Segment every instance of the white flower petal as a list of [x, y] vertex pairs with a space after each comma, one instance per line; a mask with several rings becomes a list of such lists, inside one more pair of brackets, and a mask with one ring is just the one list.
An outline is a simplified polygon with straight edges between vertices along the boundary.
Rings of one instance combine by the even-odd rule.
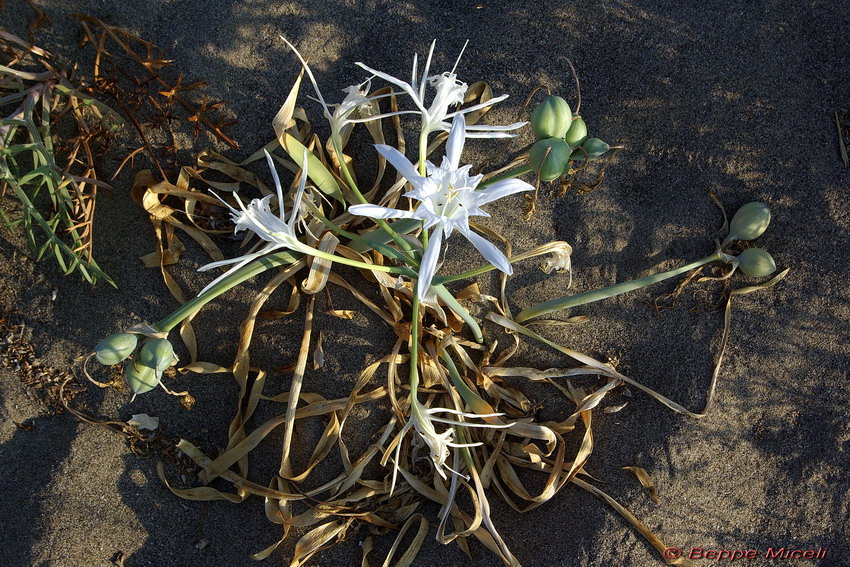
[[529, 123], [527, 122], [519, 122], [507, 125], [489, 125], [483, 124], [467, 125], [467, 131], [509, 131], [516, 130], [523, 127]]
[[380, 144], [375, 145], [376, 150], [390, 162], [414, 187], [418, 187], [423, 182], [424, 178], [420, 176], [415, 166], [400, 152], [395, 148], [391, 146]]
[[482, 255], [487, 261], [500, 270], [508, 275], [512, 274], [512, 267], [505, 255], [493, 244], [468, 228], [464, 235]]
[[[421, 85], [419, 87], [419, 96], [420, 100], [424, 100], [424, 93], [425, 87], [429, 73], [433, 54], [436, 42], [436, 39], [434, 39], [430, 47], [424, 70], [423, 72]], [[414, 63], [414, 75], [413, 79], [416, 80], [416, 68]]]
[[280, 220], [285, 222], [283, 196], [282, 191], [282, 187], [273, 159], [268, 151], [264, 149], [264, 152], [267, 159], [268, 166], [271, 171], [275, 185], [278, 200], [279, 214]]
[[371, 68], [361, 62], [357, 62], [356, 65], [368, 71], [376, 76], [396, 85], [409, 95], [420, 111], [427, 114], [427, 110], [424, 106], [419, 98], [418, 94], [411, 85], [386, 73], [381, 72]]
[[464, 118], [460, 113], [454, 118], [449, 136], [446, 143], [446, 157], [452, 168], [456, 169], [459, 167], [460, 159], [465, 140], [466, 123]]
[[420, 300], [425, 298], [436, 270], [443, 238], [443, 226], [438, 224], [431, 235], [426, 249], [421, 260], [416, 289], [417, 295]]
[[486, 101], [463, 109], [447, 115], [446, 118], [453, 118], [457, 114], [467, 114], [475, 111], [480, 109], [489, 107], [508, 98], [510, 95], [505, 94], [489, 99]]
[[355, 215], [379, 219], [398, 218], [418, 218], [414, 212], [389, 208], [371, 204], [362, 204], [349, 207], [348, 212]]
[[517, 179], [509, 179], [497, 182], [484, 189], [477, 192], [478, 196], [477, 201], [477, 205], [483, 205], [510, 195], [520, 192], [534, 190], [533, 186], [527, 183]]

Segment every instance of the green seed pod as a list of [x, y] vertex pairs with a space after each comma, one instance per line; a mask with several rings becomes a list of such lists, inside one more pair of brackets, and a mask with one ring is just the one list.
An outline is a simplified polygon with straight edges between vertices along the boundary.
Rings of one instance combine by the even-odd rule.
[[543, 181], [552, 181], [560, 177], [570, 157], [570, 147], [562, 140], [558, 138], [547, 138], [537, 142], [531, 147], [529, 158], [530, 163]]
[[573, 118], [571, 125], [564, 138], [567, 143], [572, 147], [575, 147], [583, 143], [587, 138], [588, 132], [586, 123], [579, 115]]
[[750, 202], [741, 207], [735, 214], [730, 223], [729, 232], [728, 236], [724, 239], [723, 247], [735, 240], [752, 240], [762, 235], [768, 227], [771, 217], [769, 209], [766, 204], [759, 202]]
[[594, 160], [606, 153], [610, 148], [610, 146], [602, 140], [598, 138], [589, 138], [582, 143], [582, 147], [587, 151], [589, 160]]
[[739, 267], [744, 274], [751, 277], [765, 277], [773, 274], [776, 270], [775, 261], [769, 253], [762, 249], [754, 247], [744, 250], [741, 254], [737, 256]]
[[151, 339], [144, 343], [140, 351], [138, 360], [139, 364], [155, 369], [159, 375], [166, 369], [174, 363], [176, 359], [172, 345], [167, 339]]
[[126, 359], [135, 350], [138, 340], [137, 335], [130, 333], [116, 333], [104, 339], [97, 344], [94, 350], [98, 361], [105, 365], [111, 365], [116, 364]]
[[124, 369], [124, 376], [134, 393], [141, 394], [149, 391], [155, 388], [159, 384], [161, 373], [157, 372], [154, 368], [135, 363], [132, 361], [126, 361]]
[[532, 130], [539, 139], [552, 138], [563, 138], [571, 126], [572, 118], [572, 112], [567, 102], [562, 98], [558, 96], [548, 96], [543, 102], [534, 109], [531, 115], [531, 122]]

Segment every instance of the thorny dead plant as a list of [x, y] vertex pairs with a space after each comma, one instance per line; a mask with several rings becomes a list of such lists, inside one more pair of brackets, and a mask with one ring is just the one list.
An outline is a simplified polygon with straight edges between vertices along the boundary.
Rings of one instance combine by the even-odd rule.
[[[229, 209], [237, 231], [247, 231], [245, 256], [226, 260], [208, 235], [219, 228], [200, 224], [195, 212], [200, 205], [213, 207], [216, 199], [190, 186], [205, 181], [203, 168], [184, 168], [175, 186], [144, 171], [137, 175], [133, 195], [152, 216], [159, 236], [159, 249], [145, 261], [164, 270], [183, 250], [174, 234], [179, 228], [200, 243], [215, 261], [207, 267], [231, 267], [189, 302], [169, 283], [183, 306], [155, 324], [141, 324], [103, 340], [89, 356], [106, 365], [123, 364], [124, 377], [137, 395], [161, 386], [162, 372], [177, 361], [167, 336], [177, 325], [190, 358], [180, 373], [232, 373], [241, 391], [226, 449], [214, 458], [184, 439], [177, 447], [200, 468], [200, 487], [172, 487], [160, 465], [160, 477], [176, 495], [189, 500], [242, 502], [255, 495], [264, 498], [267, 519], [281, 527], [281, 538], [251, 557], [265, 559], [296, 530], [306, 531], [295, 544], [291, 567], [295, 567], [359, 529], [368, 530], [361, 564], [368, 566], [376, 535], [400, 529], [383, 565], [411, 565], [429, 530], [430, 521], [419, 510], [426, 499], [440, 505], [435, 536], [442, 543], [454, 542], [469, 555], [468, 538], [475, 538], [509, 566], [520, 565], [491, 519], [489, 498], [494, 491], [520, 513], [544, 504], [568, 485], [576, 485], [610, 504], [662, 554], [667, 546], [633, 515], [594, 484], [584, 469], [594, 448], [593, 412], [613, 390], [626, 383], [679, 413], [702, 418], [711, 406], [729, 331], [732, 297], [776, 285], [788, 270], [763, 284], [732, 290], [726, 303], [723, 338], [703, 410], [694, 413], [603, 362], [559, 344], [521, 323], [539, 316], [625, 293], [721, 261], [755, 278], [770, 275], [776, 268], [766, 251], [751, 248], [737, 256], [724, 251], [732, 241], [756, 239], [768, 226], [769, 212], [761, 202], [744, 206], [724, 228], [712, 255], [668, 272], [534, 305], [513, 316], [505, 286], [513, 264], [548, 254], [541, 267], [545, 272], [570, 273], [570, 245], [554, 241], [519, 254], [494, 230], [469, 222], [469, 216], [485, 213], [478, 206], [534, 187], [516, 178], [525, 172], [552, 179], [565, 175], [574, 160], [589, 161], [608, 149], [604, 142], [568, 144], [571, 116], [560, 113], [566, 101], [544, 100], [553, 113], [532, 112], [532, 124], [541, 144], [525, 163], [507, 165], [488, 176], [473, 175], [459, 160], [467, 136], [502, 136], [523, 125], [492, 126], [479, 121], [498, 100], [485, 83], [463, 84], [454, 71], [430, 75], [433, 43], [421, 78], [416, 57], [410, 83], [361, 64], [373, 77], [349, 88], [342, 104], [328, 105], [306, 63], [288, 42], [302, 64], [302, 71], [274, 120], [275, 139], [239, 164], [212, 153], [202, 155], [203, 167], [229, 175], [233, 183], [209, 183]], [[332, 400], [310, 390], [309, 379], [325, 358], [321, 330], [315, 328], [316, 298], [331, 286], [352, 296], [381, 320], [396, 338], [393, 348], [364, 369], [348, 396]], [[250, 305], [231, 366], [199, 360], [191, 320], [203, 306], [227, 290], [267, 270], [274, 273]], [[267, 370], [251, 365], [250, 348], [258, 318], [278, 319], [303, 314], [303, 333], [288, 392], [267, 392]], [[454, 275], [440, 274], [442, 243], [456, 229], [486, 258], [485, 266]], [[549, 385], [574, 408], [555, 420], [539, 420], [522, 387], [532, 381]], [[564, 367], [544, 370], [510, 365], [523, 337], [541, 342], [564, 356]], [[384, 410], [387, 419], [370, 437], [370, 445], [358, 456], [351, 455], [343, 433], [356, 426], [355, 409]], [[260, 482], [249, 474], [249, 455], [266, 439], [282, 434], [279, 470]], [[297, 103], [303, 73], [307, 74], [332, 133], [324, 145]], [[305, 431], [319, 419], [324, 427], [307, 463], [299, 462], [291, 448], [296, 429]], [[502, 272], [498, 295], [482, 294], [475, 282], [454, 294], [445, 286], [498, 268]], [[345, 153], [352, 128], [362, 124], [376, 144], [377, 154], [353, 156]], [[421, 117], [416, 160], [408, 160], [401, 113]], [[377, 157], [377, 172], [368, 187], [354, 177], [353, 161]], [[470, 302], [489, 305], [487, 319], [505, 334], [487, 333], [465, 307]], [[243, 167], [265, 157], [271, 167], [274, 191]], [[288, 304], [282, 311], [263, 312], [267, 300], [281, 287], [290, 289]], [[315, 487], [319, 469], [333, 453], [337, 475]], [[251, 423], [259, 404], [283, 407], [262, 424]], [[246, 204], [237, 193], [241, 181], [257, 188], [263, 196]], [[295, 174], [286, 197], [276, 166]], [[444, 158], [439, 168], [426, 160], [445, 141]], [[325, 303], [331, 315], [349, 320], [355, 313]], [[534, 321], [550, 327], [587, 321], [581, 316], [562, 321]], [[528, 476], [538, 474], [544, 487], [531, 491]], [[646, 488], [652, 484], [646, 472], [632, 469]], [[398, 173], [384, 183], [387, 161]], [[685, 557], [667, 560], [668, 564], [693, 565]], [[172, 198], [184, 199], [180, 210], [165, 203]], [[372, 91], [371, 80], [390, 83]], [[389, 146], [385, 126], [396, 144]], [[410, 540], [398, 559], [402, 542]]]
[[[9, 192], [20, 202], [20, 211], [0, 212], [9, 229], [20, 227], [33, 254], [39, 259], [46, 254], [53, 254], [65, 274], [77, 271], [91, 284], [104, 280], [114, 286], [112, 279], [100, 269], [93, 256], [93, 225], [98, 187], [109, 188], [107, 184], [97, 179], [95, 161], [122, 120], [113, 110], [81, 91], [72, 74], [58, 69], [51, 54], [0, 28], [0, 49], [4, 54], [4, 65], [0, 65], [0, 142], [0, 186], [3, 192]], [[74, 133], [64, 135], [59, 143], [54, 142], [54, 135], [68, 129]]]
[[[178, 145], [174, 130], [181, 121], [191, 123], [196, 141], [202, 130], [207, 131], [220, 141], [233, 148], [239, 149], [238, 143], [226, 134], [225, 129], [234, 122], [221, 116], [225, 111], [223, 102], [210, 103], [204, 94], [200, 103], [193, 101], [193, 92], [207, 85], [202, 81], [185, 82], [182, 73], [174, 71], [174, 62], [166, 57], [164, 51], [154, 44], [122, 29], [108, 24], [97, 18], [79, 14], [74, 14], [83, 29], [82, 45], [89, 45], [95, 50], [92, 84], [86, 91], [99, 98], [107, 99], [126, 116], [138, 136], [140, 144], [126, 155], [113, 177], [118, 175], [125, 165], [133, 166], [135, 157], [141, 154], [146, 155], [162, 181], [178, 170]], [[156, 141], [164, 138], [167, 142]]]

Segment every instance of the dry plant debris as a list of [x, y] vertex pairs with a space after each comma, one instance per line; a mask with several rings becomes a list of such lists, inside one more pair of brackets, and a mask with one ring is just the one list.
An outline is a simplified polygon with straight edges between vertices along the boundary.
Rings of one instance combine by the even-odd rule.
[[[119, 28], [108, 24], [97, 18], [75, 14], [83, 30], [82, 44], [91, 46], [95, 50], [92, 84], [87, 91], [108, 101], [124, 115], [137, 133], [140, 143], [125, 156], [115, 175], [128, 163], [132, 166], [137, 155], [142, 154], [147, 156], [158, 173], [160, 180], [165, 180], [176, 171], [178, 150], [175, 130], [182, 123], [191, 124], [196, 140], [202, 130], [208, 131], [217, 139], [234, 148], [239, 148], [239, 144], [225, 133], [225, 129], [234, 122], [220, 117], [224, 110], [224, 102], [208, 102], [207, 96], [203, 95], [199, 104], [192, 101], [191, 93], [207, 85], [203, 81], [185, 82], [182, 74], [174, 70], [174, 61], [167, 59], [162, 49], [150, 42]], [[154, 139], [165, 139], [164, 143]]]
[[0, 363], [15, 373], [26, 387], [27, 396], [36, 400], [43, 406], [48, 414], [53, 415], [60, 413], [68, 402], [87, 388], [75, 379], [69, 369], [59, 369], [48, 366], [38, 360], [34, 346], [26, 337], [25, 324], [13, 322], [16, 317], [11, 313], [4, 313], [0, 318]]

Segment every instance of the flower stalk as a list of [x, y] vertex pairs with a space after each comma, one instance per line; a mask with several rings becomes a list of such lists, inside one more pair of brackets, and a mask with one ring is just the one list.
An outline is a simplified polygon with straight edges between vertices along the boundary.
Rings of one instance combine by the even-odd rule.
[[681, 267], [658, 274], [624, 282], [603, 288], [556, 299], [537, 304], [520, 312], [514, 319], [517, 323], [521, 323], [529, 319], [561, 310], [582, 305], [609, 298], [654, 284], [690, 271], [717, 260], [721, 260], [721, 252], [718, 251], [706, 257]]

